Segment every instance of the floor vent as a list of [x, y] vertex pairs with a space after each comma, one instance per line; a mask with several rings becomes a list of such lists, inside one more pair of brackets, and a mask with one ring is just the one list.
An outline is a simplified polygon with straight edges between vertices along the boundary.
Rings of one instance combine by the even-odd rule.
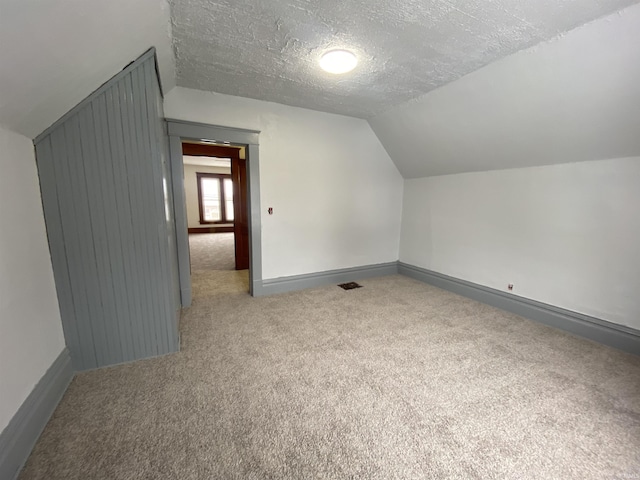
[[353, 289], [360, 288], [363, 286], [355, 282], [349, 282], [347, 283], [339, 284], [338, 286], [343, 289], [345, 290], [349, 290]]

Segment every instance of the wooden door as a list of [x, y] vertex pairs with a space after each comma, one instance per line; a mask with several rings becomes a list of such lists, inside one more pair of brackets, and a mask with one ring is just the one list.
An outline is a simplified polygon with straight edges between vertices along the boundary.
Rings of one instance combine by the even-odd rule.
[[234, 218], [235, 254], [236, 270], [243, 270], [249, 268], [249, 240], [248, 217], [247, 190], [246, 159], [242, 159], [238, 157], [232, 160], [232, 179], [234, 187]]

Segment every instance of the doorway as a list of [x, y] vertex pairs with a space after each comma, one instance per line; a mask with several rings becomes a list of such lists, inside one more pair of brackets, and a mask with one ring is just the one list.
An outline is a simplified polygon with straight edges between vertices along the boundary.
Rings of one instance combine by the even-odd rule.
[[[188, 231], [189, 235], [206, 234], [224, 234], [233, 233], [234, 270], [249, 270], [249, 241], [246, 158], [246, 148], [242, 146], [223, 146], [184, 140], [182, 144], [185, 191], [187, 209]], [[212, 240], [212, 244], [222, 245], [226, 243]], [[230, 238], [228, 234], [221, 238]]]
[[182, 141], [184, 187], [187, 211], [191, 275], [193, 288], [198, 290], [197, 295], [202, 297], [217, 293], [240, 293], [249, 291], [249, 259], [246, 172], [246, 147], [217, 145], [203, 142]]
[[[244, 288], [253, 296], [259, 295], [262, 289], [261, 260], [258, 136], [259, 132], [173, 120], [167, 120], [170, 145], [170, 154], [175, 218], [182, 307], [191, 305], [192, 287], [192, 256], [203, 250], [216, 249], [227, 252], [226, 260], [219, 258], [223, 263], [217, 263], [215, 252], [207, 258], [194, 258], [200, 267], [233, 269], [234, 273], [245, 272]], [[229, 288], [230, 272], [227, 279], [215, 282], [209, 276], [205, 283], [211, 285], [216, 284], [221, 288]], [[200, 203], [195, 207], [188, 201], [187, 194], [192, 195], [199, 189]], [[225, 159], [228, 166], [226, 170], [220, 170]], [[198, 282], [193, 289], [202, 288], [202, 282]], [[192, 182], [189, 186], [185, 185], [190, 175]], [[218, 163], [217, 169], [207, 163]], [[200, 164], [191, 168], [190, 163]], [[191, 208], [191, 220], [187, 217]]]

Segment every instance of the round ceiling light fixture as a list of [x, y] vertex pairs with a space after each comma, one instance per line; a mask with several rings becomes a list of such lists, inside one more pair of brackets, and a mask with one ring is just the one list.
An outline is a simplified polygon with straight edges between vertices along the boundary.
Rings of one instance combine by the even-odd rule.
[[331, 50], [323, 54], [320, 60], [320, 65], [322, 69], [330, 73], [336, 74], [340, 74], [348, 72], [354, 69], [357, 64], [357, 58], [352, 52], [340, 49]]

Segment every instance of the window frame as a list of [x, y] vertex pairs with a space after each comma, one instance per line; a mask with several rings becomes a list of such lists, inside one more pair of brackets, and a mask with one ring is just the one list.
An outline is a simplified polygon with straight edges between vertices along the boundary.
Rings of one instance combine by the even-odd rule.
[[[235, 211], [233, 220], [227, 220], [226, 205], [227, 201], [224, 190], [224, 180], [229, 179], [233, 183], [232, 176], [229, 174], [223, 174], [203, 172], [196, 172], [197, 182], [198, 204], [199, 210], [200, 224], [235, 224]], [[219, 178], [219, 195], [221, 206], [221, 220], [212, 221], [206, 219], [205, 220], [201, 181], [204, 178]], [[231, 201], [234, 200], [232, 195]]]

